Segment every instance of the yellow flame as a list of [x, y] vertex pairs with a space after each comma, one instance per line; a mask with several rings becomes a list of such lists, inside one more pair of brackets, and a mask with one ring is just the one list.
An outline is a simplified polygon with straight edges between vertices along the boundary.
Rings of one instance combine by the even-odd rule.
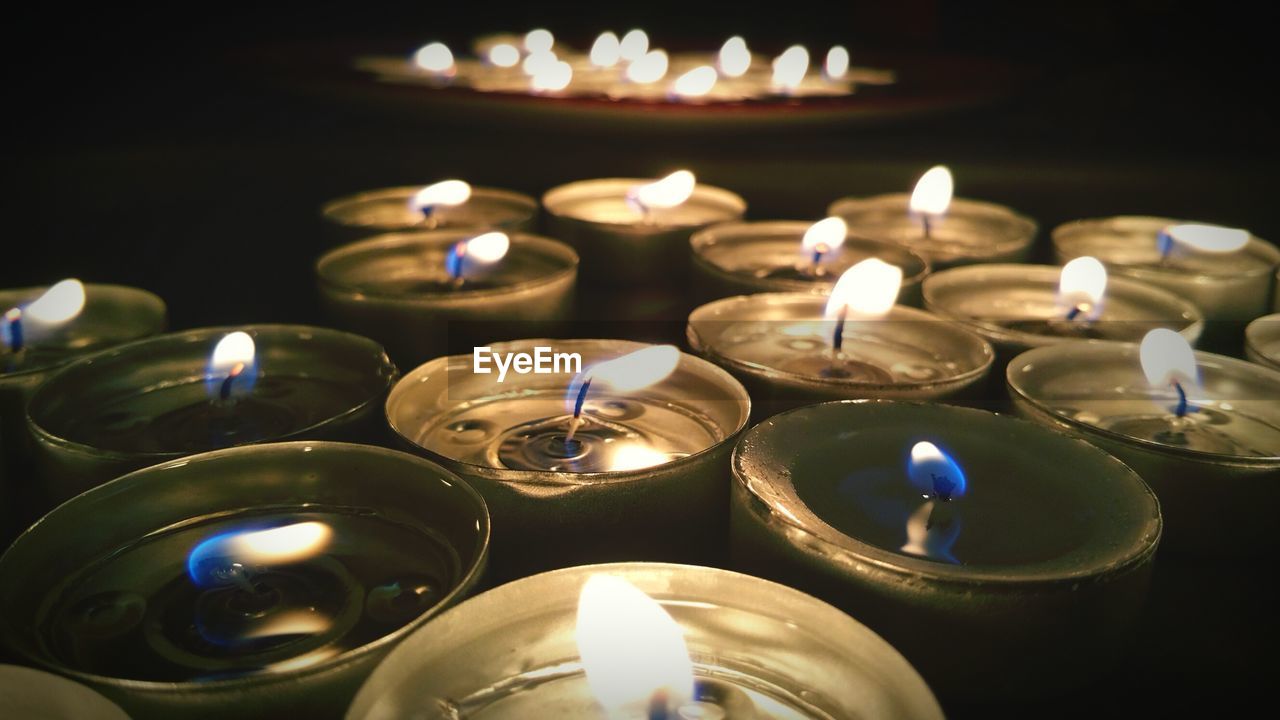
[[592, 45], [589, 56], [591, 63], [597, 67], [606, 68], [615, 66], [621, 58], [621, 50], [620, 41], [616, 34], [610, 31], [606, 31], [598, 36]]
[[524, 36], [523, 43], [527, 52], [531, 53], [550, 52], [554, 45], [554, 35], [549, 31], [543, 28], [539, 28], [530, 31]]
[[556, 64], [560, 60], [553, 51], [542, 51], [540, 52], [530, 53], [524, 60], [521, 66], [523, 72], [531, 77], [535, 77], [541, 73], [545, 73], [548, 69]]
[[59, 324], [69, 321], [80, 314], [85, 304], [85, 290], [83, 285], [78, 279], [65, 279], [53, 285], [38, 298], [21, 310], [21, 315], [29, 319], [48, 324]]
[[613, 445], [609, 459], [609, 471], [623, 471], [641, 469], [651, 467], [669, 462], [671, 458], [668, 454], [639, 443], [625, 443]]
[[774, 86], [786, 90], [794, 89], [802, 82], [809, 66], [809, 54], [806, 48], [800, 45], [795, 45], [790, 47], [775, 59], [772, 65], [773, 69], [772, 82]]
[[444, 73], [452, 70], [454, 63], [453, 54], [445, 44], [438, 42], [432, 42], [422, 47], [415, 53], [414, 60], [419, 67], [432, 73]]
[[569, 63], [558, 60], [554, 60], [536, 71], [530, 80], [531, 86], [535, 91], [554, 92], [565, 89], [572, 82], [573, 70]]
[[752, 57], [744, 39], [739, 36], [733, 36], [724, 43], [719, 51], [718, 62], [720, 72], [727, 77], [734, 78], [742, 76], [750, 68]]
[[1064, 265], [1060, 273], [1058, 297], [1060, 306], [1069, 311], [1079, 309], [1090, 317], [1095, 317], [1099, 314], [1104, 297], [1108, 278], [1105, 266], [1096, 258], [1089, 256], [1083, 256], [1074, 259]]
[[832, 291], [826, 307], [825, 316], [829, 319], [837, 317], [842, 308], [847, 308], [848, 319], [873, 319], [883, 317], [892, 309], [900, 289], [903, 274], [901, 269], [876, 258], [868, 258], [849, 268], [838, 280]]
[[211, 554], [241, 562], [262, 565], [280, 564], [296, 562], [312, 557], [324, 551], [332, 537], [332, 530], [325, 522], [307, 521], [264, 530], [245, 532], [227, 537], [224, 545]]
[[503, 232], [488, 232], [466, 241], [466, 254], [468, 258], [484, 263], [496, 262], [505, 256], [508, 251], [510, 244], [509, 237]]
[[647, 84], [659, 81], [666, 75], [669, 65], [669, 59], [667, 53], [662, 50], [654, 50], [646, 53], [641, 57], [631, 62], [626, 69], [626, 78], [634, 83]]
[[637, 203], [648, 209], [665, 209], [675, 207], [684, 203], [690, 198], [696, 185], [696, 178], [692, 172], [684, 169], [674, 172], [663, 178], [654, 182], [633, 188], [632, 192]]
[[597, 700], [611, 716], [618, 717], [625, 713], [644, 717], [652, 698], [659, 692], [666, 694], [668, 708], [677, 708], [693, 699], [693, 668], [682, 628], [661, 605], [623, 578], [607, 575], [593, 575], [584, 585], [580, 595], [575, 633], [575, 638], [588, 684]]
[[824, 69], [825, 75], [832, 80], [838, 80], [844, 77], [847, 73], [849, 67], [850, 59], [848, 50], [842, 46], [836, 45], [829, 49], [825, 60]]
[[521, 54], [519, 49], [508, 43], [498, 43], [488, 50], [488, 58], [490, 63], [498, 67], [508, 68], [513, 67], [520, 62]]
[[813, 224], [807, 229], [802, 238], [802, 250], [807, 254], [819, 251], [825, 254], [836, 250], [842, 245], [847, 235], [847, 226], [844, 220], [838, 217], [828, 217]]
[[637, 29], [631, 29], [621, 38], [619, 52], [622, 60], [630, 61], [634, 61], [642, 57], [648, 52], [649, 46], [649, 39], [647, 35], [643, 30]]
[[699, 66], [679, 76], [673, 84], [673, 90], [675, 94], [684, 97], [702, 97], [712, 90], [717, 80], [716, 70], [710, 66]]
[[450, 179], [438, 182], [424, 187], [415, 194], [410, 204], [416, 211], [427, 207], [456, 206], [466, 202], [471, 194], [471, 186], [463, 180]]
[[928, 170], [917, 182], [910, 200], [909, 207], [912, 212], [933, 215], [940, 215], [946, 212], [951, 202], [954, 190], [954, 183], [952, 175], [947, 167], [939, 165]]
[[242, 330], [226, 334], [216, 345], [212, 355], [211, 364], [211, 370], [216, 373], [229, 371], [237, 365], [249, 365], [253, 363], [256, 352], [254, 339]]
[[1176, 332], [1166, 328], [1158, 328], [1147, 333], [1140, 344], [1140, 359], [1143, 371], [1149, 383], [1154, 386], [1163, 387], [1173, 383], [1196, 385], [1198, 373], [1194, 354], [1186, 338]]
[[629, 392], [643, 388], [661, 381], [671, 374], [678, 365], [680, 358], [680, 351], [674, 345], [654, 345], [596, 365], [588, 371], [591, 381], [606, 383], [611, 389], [621, 392]]
[[1176, 242], [1199, 251], [1225, 253], [1238, 251], [1249, 242], [1250, 234], [1247, 230], [1207, 224], [1178, 224], [1165, 229], [1165, 233]]

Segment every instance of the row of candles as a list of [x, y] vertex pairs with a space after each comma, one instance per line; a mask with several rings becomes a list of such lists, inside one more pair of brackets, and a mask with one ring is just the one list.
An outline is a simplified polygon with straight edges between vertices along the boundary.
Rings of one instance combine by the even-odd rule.
[[[164, 304], [143, 290], [76, 283], [1, 293], [5, 464], [31, 454], [39, 476], [5, 476], [0, 489], [40, 511], [68, 500], [21, 536], [0, 561], [0, 639], [23, 659], [91, 684], [136, 715], [343, 707], [393, 642], [413, 633], [377, 667], [347, 717], [402, 717], [430, 706], [446, 717], [614, 716], [621, 717], [939, 717], [937, 702], [908, 659], [944, 698], [1052, 693], [1106, 667], [1140, 610], [1156, 545], [1203, 555], [1269, 547], [1258, 485], [1280, 473], [1280, 382], [1276, 317], [1260, 318], [1247, 329], [1251, 362], [1190, 350], [1211, 320], [1250, 320], [1266, 311], [1280, 252], [1243, 230], [1146, 218], [1076, 221], [1053, 232], [1062, 269], [1023, 264], [1036, 224], [1003, 206], [951, 198], [951, 173], [933, 168], [910, 194], [839, 200], [819, 223], [741, 222], [746, 202], [681, 170], [659, 180], [607, 179], [562, 185], [543, 196], [549, 238], [529, 234], [539, 204], [523, 195], [454, 181], [367, 193], [329, 203], [322, 213], [340, 237], [385, 233], [327, 251], [315, 269], [328, 314], [349, 332], [291, 325], [200, 329], [147, 339], [164, 324]], [[446, 323], [564, 318], [581, 263], [583, 286], [685, 283], [684, 266], [714, 298], [687, 315], [688, 355], [671, 346], [616, 340], [516, 340], [489, 344], [489, 357], [564, 357], [547, 372], [482, 372], [477, 353], [442, 357]], [[1018, 420], [973, 408], [998, 358]], [[846, 609], [893, 645], [813, 598], [757, 578], [778, 580]], [[515, 580], [441, 613], [479, 585], [484, 567], [495, 581]], [[727, 537], [732, 566], [757, 577], [714, 570]], [[388, 426], [401, 452], [331, 440], [378, 443]], [[402, 377], [382, 347], [403, 363], [423, 363]], [[688, 564], [587, 564], [638, 559]], [[28, 688], [57, 687], [17, 674]]]

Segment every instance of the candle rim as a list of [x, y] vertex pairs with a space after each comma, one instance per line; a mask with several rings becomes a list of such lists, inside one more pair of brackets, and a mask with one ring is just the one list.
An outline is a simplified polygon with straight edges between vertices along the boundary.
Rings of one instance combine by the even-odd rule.
[[[1270, 353], [1265, 350], [1263, 343], [1270, 341], [1280, 340], [1280, 312], [1262, 316], [1251, 321], [1245, 328], [1245, 338], [1246, 350], [1256, 355], [1260, 360], [1249, 359], [1260, 364], [1280, 370], [1280, 353]], [[1275, 337], [1258, 337], [1265, 332], [1268, 332]]]

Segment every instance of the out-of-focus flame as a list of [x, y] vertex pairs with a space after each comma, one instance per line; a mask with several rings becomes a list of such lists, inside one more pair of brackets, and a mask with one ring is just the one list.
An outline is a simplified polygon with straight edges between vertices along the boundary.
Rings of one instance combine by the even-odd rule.
[[721, 74], [727, 77], [734, 78], [742, 76], [750, 68], [752, 57], [744, 39], [739, 36], [732, 36], [722, 46], [718, 55], [718, 64]]
[[1202, 252], [1221, 253], [1235, 252], [1248, 245], [1251, 235], [1247, 230], [1207, 224], [1181, 224], [1168, 227], [1161, 231], [1159, 241], [1165, 253], [1174, 244]]
[[247, 394], [256, 382], [257, 375], [256, 352], [255, 344], [251, 336], [241, 330], [224, 335], [216, 345], [210, 356], [205, 380], [207, 392], [211, 398], [219, 398], [225, 401]]
[[696, 178], [692, 172], [684, 169], [676, 171], [657, 181], [632, 188], [627, 196], [643, 209], [668, 209], [682, 204], [690, 198], [696, 185]]
[[843, 243], [847, 235], [847, 223], [840, 217], [829, 217], [812, 224], [805, 232], [802, 239], [802, 250], [807, 257], [817, 253], [826, 255], [838, 249]]
[[610, 31], [606, 31], [598, 36], [591, 47], [589, 55], [590, 62], [596, 67], [607, 68], [615, 66], [621, 58], [621, 46], [620, 41], [616, 34]]
[[553, 34], [549, 31], [542, 28], [529, 31], [524, 37], [523, 43], [526, 51], [530, 53], [550, 52], [554, 45], [555, 40]]
[[661, 605], [623, 578], [607, 575], [594, 575], [584, 584], [579, 601], [575, 638], [589, 687], [610, 717], [653, 717], [650, 711], [656, 696], [665, 700], [661, 717], [676, 717], [675, 710], [693, 699], [694, 683], [693, 668], [682, 628]]
[[53, 285], [37, 299], [21, 309], [22, 317], [27, 320], [31, 320], [49, 325], [65, 323], [79, 315], [83, 309], [85, 302], [85, 290], [83, 285], [78, 279], [65, 279]]
[[655, 345], [597, 364], [586, 372], [594, 382], [604, 383], [614, 390], [620, 392], [631, 392], [662, 381], [674, 371], [680, 360], [680, 351], [674, 345]]
[[1071, 318], [1079, 317], [1092, 320], [1101, 315], [1108, 277], [1105, 266], [1095, 258], [1088, 255], [1073, 259], [1065, 265], [1060, 272], [1058, 299], [1059, 308]]
[[806, 48], [800, 45], [794, 45], [787, 49], [773, 61], [772, 66], [773, 70], [772, 83], [775, 87], [785, 90], [792, 90], [799, 86], [808, 70], [809, 62], [809, 54]]
[[519, 49], [508, 43], [499, 43], [490, 48], [488, 52], [488, 59], [490, 63], [498, 67], [508, 68], [513, 67], [520, 62], [521, 54]]
[[613, 445], [609, 458], [609, 471], [623, 471], [641, 469], [656, 466], [669, 462], [672, 458], [667, 454], [640, 443], [631, 442]]
[[418, 191], [410, 201], [411, 208], [415, 211], [420, 212], [426, 209], [444, 206], [456, 206], [466, 202], [470, 197], [472, 191], [470, 185], [462, 180], [451, 179], [438, 182], [427, 186]]
[[711, 91], [717, 80], [717, 71], [710, 66], [699, 66], [681, 75], [674, 81], [673, 92], [677, 95], [683, 97], [702, 97]]
[[468, 259], [483, 263], [493, 263], [503, 258], [508, 251], [510, 244], [509, 237], [504, 233], [495, 231], [482, 234], [466, 241], [465, 254]]
[[947, 167], [940, 165], [931, 168], [917, 181], [909, 203], [910, 212], [931, 215], [943, 215], [949, 207], [954, 191], [954, 183], [952, 175]]
[[619, 50], [621, 59], [628, 61], [634, 61], [642, 57], [648, 52], [649, 46], [649, 39], [647, 35], [643, 30], [637, 29], [633, 29], [624, 34], [620, 41], [620, 46]]
[[572, 80], [573, 73], [572, 66], [568, 63], [557, 59], [553, 57], [553, 61], [537, 69], [530, 81], [533, 90], [543, 92], [557, 92], [566, 88]]
[[836, 45], [829, 49], [824, 64], [824, 73], [829, 80], [840, 80], [846, 75], [849, 67], [850, 57], [848, 50], [842, 46]]
[[1140, 346], [1140, 360], [1144, 374], [1151, 386], [1164, 387], [1174, 384], [1193, 387], [1198, 385], [1198, 371], [1194, 354], [1188, 340], [1178, 333], [1166, 328], [1159, 328], [1150, 331], [1144, 337]]
[[188, 557], [188, 572], [193, 581], [202, 586], [230, 584], [237, 581], [232, 573], [239, 568], [249, 568], [296, 563], [324, 552], [333, 537], [332, 529], [324, 522], [308, 521], [265, 529], [223, 533], [204, 540], [191, 551]]
[[414, 60], [417, 66], [424, 70], [438, 74], [452, 73], [454, 66], [454, 58], [452, 53], [446, 45], [439, 42], [432, 42], [419, 49], [414, 56]]
[[248, 365], [254, 362], [256, 351], [255, 344], [251, 336], [241, 330], [225, 335], [217, 344], [212, 354], [210, 364], [215, 373], [220, 372], [224, 374], [232, 368], [241, 364]]
[[967, 491], [967, 482], [963, 472], [959, 465], [935, 444], [928, 441], [919, 441], [911, 449], [908, 464], [908, 477], [913, 486], [926, 496], [946, 501], [963, 497]]
[[647, 84], [659, 81], [666, 75], [669, 65], [669, 59], [667, 53], [662, 50], [652, 50], [630, 63], [626, 70], [626, 76], [629, 81], [641, 84]]
[[825, 310], [825, 318], [830, 319], [839, 317], [844, 309], [848, 319], [875, 319], [885, 316], [893, 307], [900, 289], [903, 274], [901, 268], [875, 258], [868, 258], [854, 265], [843, 273], [833, 288]]
[[560, 60], [553, 51], [542, 51], [528, 54], [521, 65], [522, 72], [531, 77], [537, 77], [540, 73], [544, 73]]

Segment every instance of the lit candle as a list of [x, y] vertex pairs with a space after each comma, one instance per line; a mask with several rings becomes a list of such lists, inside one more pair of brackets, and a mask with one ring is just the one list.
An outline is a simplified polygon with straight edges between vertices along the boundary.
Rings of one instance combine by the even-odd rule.
[[348, 705], [355, 689], [395, 641], [474, 588], [484, 567], [489, 525], [483, 502], [461, 479], [424, 460], [382, 448], [331, 442], [295, 442], [215, 451], [149, 467], [64, 503], [20, 537], [0, 561], [0, 634], [22, 660], [80, 678], [116, 700], [134, 717], [329, 716]]
[[745, 390], [722, 370], [670, 347], [619, 341], [528, 340], [487, 346], [467, 355], [438, 358], [407, 374], [387, 399], [387, 418], [404, 446], [444, 465], [466, 478], [484, 495], [495, 518], [493, 569], [497, 577], [508, 578], [551, 567], [632, 557], [705, 561], [714, 559], [724, 527], [724, 463], [733, 438], [745, 427], [750, 405]]
[[828, 209], [829, 214], [844, 218], [852, 232], [903, 244], [928, 258], [935, 268], [983, 262], [1025, 262], [1037, 229], [1036, 222], [1004, 206], [953, 197], [953, 177], [945, 166], [935, 166], [922, 176], [911, 194], [891, 194], [868, 197], [848, 197], [835, 201]]
[[43, 483], [41, 490], [45, 503], [57, 503], [129, 470], [183, 455], [230, 446], [296, 438], [345, 438], [354, 440], [377, 437], [380, 420], [379, 404], [398, 373], [380, 346], [371, 340], [335, 331], [301, 326], [259, 325], [236, 330], [217, 328], [187, 331], [135, 342], [71, 363], [49, 378], [31, 397], [27, 410], [27, 424], [35, 440], [35, 453]]
[[944, 699], [1009, 701], [1011, 697], [1050, 696], [1089, 681], [1119, 658], [1127, 631], [1141, 613], [1161, 524], [1159, 505], [1138, 476], [1106, 453], [1030, 423], [974, 409], [883, 401], [848, 401], [806, 406], [757, 425], [741, 438], [733, 458], [732, 567], [811, 591], [861, 619], [901, 650]]
[[532, 229], [537, 213], [537, 202], [531, 197], [503, 189], [473, 186], [461, 180], [452, 179], [421, 186], [386, 188], [359, 193], [330, 201], [321, 208], [321, 215], [325, 226], [327, 245], [334, 246], [386, 232], [444, 229], [492, 229], [507, 232], [527, 231]]
[[1267, 505], [1256, 501], [1280, 473], [1280, 372], [1244, 361], [1191, 350], [1184, 337], [1165, 329], [1156, 329], [1140, 343], [1080, 343], [1041, 348], [1020, 355], [1008, 366], [1008, 386], [1018, 412], [1039, 423], [1083, 438], [1119, 458], [1142, 475], [1158, 495], [1167, 521], [1166, 545], [1172, 550], [1200, 554], [1264, 552], [1275, 545]]
[[803, 46], [795, 45], [790, 47], [775, 59], [772, 64], [772, 84], [776, 91], [785, 94], [791, 92], [802, 83], [807, 72], [809, 63], [809, 53]]
[[713, 568], [645, 563], [625, 563], [571, 568], [516, 580], [458, 605], [400, 644], [363, 687], [346, 715], [351, 720], [380, 720], [408, 716], [442, 697], [450, 700], [450, 711], [472, 720], [497, 720], [551, 717], [573, 720], [617, 718], [772, 720], [872, 717], [888, 720], [941, 720], [941, 709], [917, 673], [893, 648], [848, 616], [805, 594], [761, 579]]
[[728, 78], [737, 78], [743, 76], [750, 69], [752, 62], [752, 56], [743, 38], [739, 36], [733, 36], [724, 43], [718, 53], [718, 65], [720, 73]]

